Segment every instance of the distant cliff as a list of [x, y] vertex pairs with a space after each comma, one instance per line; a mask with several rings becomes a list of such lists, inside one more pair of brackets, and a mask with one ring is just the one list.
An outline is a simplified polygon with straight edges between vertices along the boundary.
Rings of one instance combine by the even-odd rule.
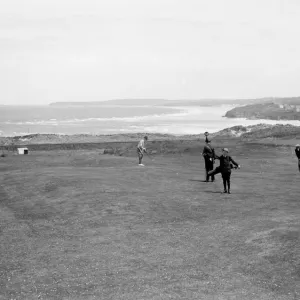
[[225, 114], [225, 117], [230, 118], [236, 118], [259, 119], [284, 120], [300, 120], [300, 98], [295, 98], [290, 101], [276, 100], [272, 102], [266, 103], [254, 104], [243, 106], [237, 107], [232, 109]]
[[247, 99], [203, 99], [193, 100], [189, 99], [179, 100], [157, 99], [118, 99], [112, 100], [100, 101], [88, 102], [90, 101], [82, 102], [56, 102], [48, 104], [51, 106], [63, 107], [68, 106], [108, 106], [112, 105], [123, 106], [204, 106], [227, 105], [248, 105], [262, 103], [272, 103], [270, 102], [278, 103], [293, 104], [300, 103], [300, 97], [296, 98], [279, 98], [267, 97], [269, 98]]

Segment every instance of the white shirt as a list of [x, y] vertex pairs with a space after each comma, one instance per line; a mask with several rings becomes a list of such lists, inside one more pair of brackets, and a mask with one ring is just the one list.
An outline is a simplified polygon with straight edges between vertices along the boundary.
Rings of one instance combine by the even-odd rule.
[[138, 144], [138, 148], [144, 150], [145, 150], [145, 142], [143, 138], [141, 141], [140, 139], [140, 142]]

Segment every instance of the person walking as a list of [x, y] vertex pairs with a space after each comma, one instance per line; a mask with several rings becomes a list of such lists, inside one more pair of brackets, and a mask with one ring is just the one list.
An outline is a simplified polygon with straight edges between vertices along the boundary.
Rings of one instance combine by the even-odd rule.
[[203, 150], [202, 154], [204, 158], [205, 162], [206, 178], [206, 182], [210, 181], [209, 180], [209, 177], [211, 177], [211, 181], [214, 182], [215, 180], [215, 179], [214, 175], [209, 175], [209, 172], [213, 170], [215, 159], [215, 153], [214, 149], [211, 145], [211, 141], [206, 135], [206, 143]]
[[295, 153], [298, 159], [298, 167], [300, 173], [300, 144], [297, 144], [295, 149]]

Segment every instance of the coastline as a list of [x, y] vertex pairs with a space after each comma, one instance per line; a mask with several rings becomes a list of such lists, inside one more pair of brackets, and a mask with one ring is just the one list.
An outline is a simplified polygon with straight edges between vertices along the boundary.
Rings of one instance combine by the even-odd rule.
[[176, 106], [172, 107], [172, 113], [167, 113], [137, 116], [125, 117], [96, 118], [92, 117], [76, 118], [70, 118], [61, 120], [57, 117], [43, 120], [29, 120], [14, 122], [7, 122], [5, 121], [0, 124], [0, 139], [11, 138], [20, 136], [37, 135], [42, 135], [46, 136], [55, 135], [62, 137], [69, 136], [75, 141], [80, 140], [84, 136], [91, 136], [89, 140], [94, 141], [96, 136], [100, 136], [137, 135], [141, 133], [147, 133], [153, 135], [169, 135], [173, 137], [190, 136], [196, 136], [206, 131], [213, 133], [235, 126], [251, 126], [264, 123], [269, 125], [282, 124], [291, 124], [296, 126], [300, 126], [300, 121], [290, 120], [262, 120], [264, 119], [248, 120], [245, 118], [228, 118], [223, 115], [234, 106], [223, 105], [215, 107], [187, 106]]
[[[5, 147], [17, 145], [21, 146], [38, 145], [63, 145], [64, 148], [69, 147], [64, 145], [79, 144], [85, 149], [85, 144], [113, 143], [118, 142], [122, 143], [135, 142], [147, 134], [151, 141], [204, 141], [203, 133], [206, 131], [210, 132], [211, 137], [224, 139], [224, 138], [244, 141], [263, 140], [268, 143], [280, 140], [286, 137], [292, 140], [298, 137], [298, 127], [300, 130], [300, 121], [296, 120], [280, 120], [260, 119], [250, 120], [246, 118], [234, 118], [226, 117], [226, 114], [230, 109], [239, 107], [241, 105], [231, 104], [225, 104], [217, 106], [175, 106], [169, 107], [170, 111], [157, 114], [147, 114], [143, 110], [141, 115], [133, 116], [115, 117], [115, 113], [110, 117], [87, 117], [80, 114], [78, 118], [60, 119], [61, 115], [56, 118], [38, 120], [27, 118], [18, 123], [12, 123], [17, 125], [26, 130], [26, 126], [34, 124], [36, 129], [41, 128], [42, 130], [34, 132], [6, 135], [0, 132], [0, 146]], [[265, 128], [269, 128], [273, 130], [274, 136], [268, 134]], [[155, 105], [156, 109], [166, 109], [161, 105]], [[120, 105], [109, 105], [109, 107], [120, 108]], [[253, 131], [259, 131], [263, 130], [257, 135], [253, 135]], [[137, 106], [133, 107], [145, 107], [145, 105]], [[119, 110], [116, 115], [121, 115]], [[98, 112], [92, 112], [96, 116]], [[85, 118], [80, 120], [80, 116]], [[292, 130], [292, 135], [288, 132]], [[101, 112], [102, 116], [106, 113]], [[6, 122], [9, 127], [10, 123]]]

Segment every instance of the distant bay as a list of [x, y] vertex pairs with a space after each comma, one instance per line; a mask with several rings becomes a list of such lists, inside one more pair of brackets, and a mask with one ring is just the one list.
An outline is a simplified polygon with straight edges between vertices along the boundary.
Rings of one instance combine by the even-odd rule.
[[186, 134], [197, 134], [207, 131], [213, 132], [236, 125], [252, 125], [261, 123], [274, 124], [291, 124], [300, 126], [300, 121], [247, 120], [243, 119], [234, 119], [224, 118], [225, 113], [237, 105], [225, 105], [205, 106], [195, 105], [183, 106], [133, 105], [129, 106], [123, 105], [114, 105], [86, 106], [0, 106], [0, 136], [13, 136], [30, 134], [34, 133], [67, 134], [111, 134], [144, 132], [153, 133], [173, 134], [177, 135]]

